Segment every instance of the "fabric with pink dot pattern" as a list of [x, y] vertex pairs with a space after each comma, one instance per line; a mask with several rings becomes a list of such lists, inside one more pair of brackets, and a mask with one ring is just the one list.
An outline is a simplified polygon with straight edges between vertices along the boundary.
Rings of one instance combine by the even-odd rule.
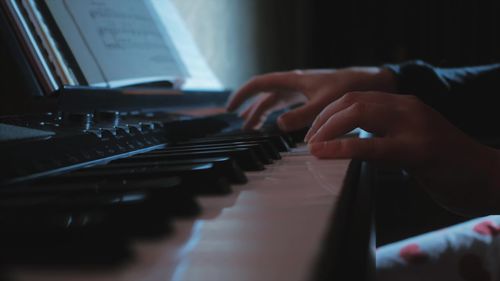
[[500, 216], [489, 216], [472, 220], [446, 228], [380, 247], [376, 254], [377, 280], [402, 280], [409, 281], [417, 280], [484, 281], [500, 281], [500, 223]]

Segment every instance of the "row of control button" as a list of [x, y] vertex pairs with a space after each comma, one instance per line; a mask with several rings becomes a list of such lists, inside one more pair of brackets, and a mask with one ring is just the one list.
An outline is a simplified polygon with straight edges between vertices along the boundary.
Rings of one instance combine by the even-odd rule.
[[111, 127], [113, 128], [93, 128], [85, 129], [84, 132], [93, 134], [100, 138], [102, 137], [103, 133], [109, 133], [113, 135], [124, 134], [130, 134], [134, 133], [137, 134], [150, 132], [158, 130], [163, 129], [163, 124], [160, 122], [140, 122], [137, 124], [127, 124]]

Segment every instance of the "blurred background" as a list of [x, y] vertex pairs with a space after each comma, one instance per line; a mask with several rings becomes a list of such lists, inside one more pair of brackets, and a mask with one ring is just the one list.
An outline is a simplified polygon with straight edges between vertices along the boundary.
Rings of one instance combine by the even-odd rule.
[[[486, 64], [500, 61], [500, 1], [486, 0], [476, 1], [454, 0], [380, 0], [376, 1], [360, 0], [273, 0], [174, 0], [201, 49], [219, 78], [228, 87], [234, 89], [253, 75], [264, 72], [304, 68], [335, 68], [353, 65], [378, 65], [386, 63], [397, 63], [420, 58], [437, 66], [449, 67]], [[411, 176], [398, 169], [380, 169], [375, 177], [377, 245], [379, 246], [464, 221], [463, 217], [452, 214], [436, 204]]]
[[[473, 1], [457, 0], [379, 0], [375, 1], [363, 0], [170, 0], [176, 5], [199, 47], [217, 76], [228, 89], [236, 89], [249, 78], [256, 74], [274, 71], [309, 68], [335, 68], [353, 65], [378, 65], [386, 63], [395, 63], [415, 59], [422, 59], [436, 65], [445, 67], [484, 64], [500, 61], [500, 1], [490, 0]], [[0, 103], [0, 113], [17, 112], [19, 107], [31, 111], [24, 103], [29, 92], [38, 92], [25, 82], [25, 75], [12, 75], [20, 72], [14, 58], [4, 50], [12, 42], [0, 42], [0, 97], [6, 102]], [[19, 105], [14, 109], [13, 104]]]
[[483, 64], [500, 61], [500, 1], [488, 0], [475, 1], [455, 0], [420, 0], [416, 1], [388, 0], [371, 1], [367, 0], [330, 1], [316, 0], [173, 0], [177, 6], [194, 36], [202, 52], [206, 56], [215, 72], [225, 85], [231, 88], [237, 87], [252, 75], [263, 72], [301, 68], [325, 68], [355, 65], [378, 65], [384, 63], [394, 63], [418, 58], [443, 67]]

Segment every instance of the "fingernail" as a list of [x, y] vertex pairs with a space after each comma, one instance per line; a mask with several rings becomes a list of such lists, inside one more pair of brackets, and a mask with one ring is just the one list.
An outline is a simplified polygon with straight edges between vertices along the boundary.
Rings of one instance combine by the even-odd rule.
[[311, 153], [311, 154], [316, 155], [322, 151], [325, 145], [325, 142], [320, 142], [318, 143], [310, 143], [308, 146]]
[[317, 142], [318, 135], [316, 132], [308, 141], [308, 143], [313, 143]]

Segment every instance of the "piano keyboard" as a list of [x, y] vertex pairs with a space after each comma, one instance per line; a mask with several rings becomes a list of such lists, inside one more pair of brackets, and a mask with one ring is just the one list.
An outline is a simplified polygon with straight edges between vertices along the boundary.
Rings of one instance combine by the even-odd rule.
[[121, 120], [95, 121], [88, 125], [88, 116], [73, 117], [79, 122], [68, 125], [64, 119], [51, 114], [43, 121], [28, 118], [1, 120], [13, 126], [28, 125], [38, 130], [50, 128], [55, 136], [0, 143], [0, 152], [8, 157], [3, 160], [0, 190], [0, 222], [2, 226], [2, 246], [0, 277], [5, 266], [7, 276], [13, 280], [308, 280], [314, 276], [318, 259], [348, 173], [350, 160], [320, 161], [309, 155], [304, 147], [297, 148], [297, 141], [303, 134], [293, 136], [269, 130], [243, 133], [238, 130], [241, 123], [231, 115], [189, 120], [179, 116], [163, 115], [148, 119], [143, 116], [120, 116]]

